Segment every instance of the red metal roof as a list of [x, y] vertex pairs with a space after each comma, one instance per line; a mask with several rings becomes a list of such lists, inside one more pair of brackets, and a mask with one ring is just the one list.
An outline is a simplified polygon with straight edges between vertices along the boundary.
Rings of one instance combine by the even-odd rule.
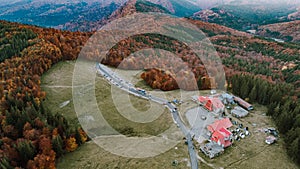
[[253, 106], [244, 100], [238, 97], [234, 97], [234, 100], [240, 105], [245, 108], [249, 110], [254, 109], [252, 108]]
[[219, 130], [215, 131], [212, 135], [211, 140], [223, 146], [223, 147], [227, 147], [231, 145], [232, 144], [230, 140], [230, 136], [233, 134], [225, 128], [224, 127]]
[[220, 109], [218, 108], [223, 108], [224, 106], [224, 105], [221, 101], [220, 99], [216, 98], [212, 98], [211, 100], [214, 107], [215, 108]]
[[222, 128], [218, 131], [220, 132], [226, 137], [230, 136], [232, 133], [230, 131], [223, 127], [224, 128]]
[[209, 110], [209, 111], [213, 111], [215, 109], [220, 109], [224, 108], [224, 104], [222, 103], [220, 99], [216, 98], [211, 98], [203, 96], [199, 96], [198, 98], [199, 102], [202, 102], [200, 103], [205, 104], [205, 108]]
[[209, 110], [209, 111], [213, 111], [213, 104], [211, 100], [208, 100], [205, 105], [205, 108]]
[[199, 96], [198, 98], [199, 102], [203, 103], [207, 101], [209, 98], [204, 96]]
[[226, 129], [231, 127], [232, 125], [231, 120], [230, 122], [229, 118], [223, 118], [225, 119], [218, 120], [217, 119], [214, 123], [207, 126], [208, 130], [212, 133], [214, 133], [216, 131], [221, 130], [219, 129], [224, 128]]

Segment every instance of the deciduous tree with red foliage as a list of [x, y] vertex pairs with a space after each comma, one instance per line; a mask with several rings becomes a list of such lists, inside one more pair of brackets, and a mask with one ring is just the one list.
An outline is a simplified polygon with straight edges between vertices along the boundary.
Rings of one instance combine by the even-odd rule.
[[[45, 110], [42, 103], [45, 98], [46, 93], [41, 90], [41, 81], [40, 76], [52, 67], [52, 65], [64, 59], [75, 59], [78, 55], [80, 50], [91, 34], [89, 33], [81, 33], [65, 32], [52, 29], [45, 29], [26, 25], [22, 25], [0, 21], [0, 25], [9, 26], [13, 30], [10, 34], [21, 30], [26, 33], [32, 33], [32, 30], [37, 36], [31, 36], [35, 38], [30, 40], [30, 45], [26, 47], [14, 57], [8, 58], [4, 61], [0, 63], [0, 129], [0, 166], [10, 167], [37, 168], [35, 169], [46, 168], [55, 168], [55, 158], [60, 156], [66, 152], [64, 143], [69, 142], [69, 150], [73, 151], [77, 148], [76, 141], [70, 140], [70, 135], [75, 135], [69, 131], [76, 131], [77, 128], [72, 129], [72, 127], [68, 125], [68, 121], [63, 117], [58, 115], [54, 115], [50, 112]], [[85, 140], [84, 133], [81, 129], [80, 134], [82, 137], [82, 143]], [[55, 148], [51, 144], [54, 143]]]

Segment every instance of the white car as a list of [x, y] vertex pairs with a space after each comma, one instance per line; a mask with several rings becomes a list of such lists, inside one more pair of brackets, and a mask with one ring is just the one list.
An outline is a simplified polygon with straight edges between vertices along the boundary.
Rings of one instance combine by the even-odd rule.
[[239, 135], [241, 138], [245, 138], [245, 134], [244, 133], [240, 133]]

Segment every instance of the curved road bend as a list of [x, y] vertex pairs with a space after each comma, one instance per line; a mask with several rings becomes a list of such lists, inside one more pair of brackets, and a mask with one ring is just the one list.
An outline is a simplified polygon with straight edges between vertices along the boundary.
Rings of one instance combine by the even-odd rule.
[[112, 72], [109, 68], [99, 63], [97, 63], [96, 67], [99, 74], [100, 74], [106, 78], [109, 82], [115, 85], [121, 89], [138, 97], [153, 101], [160, 104], [164, 105], [169, 109], [176, 124], [181, 130], [185, 136], [187, 141], [189, 154], [191, 163], [191, 168], [194, 169], [198, 169], [198, 161], [196, 152], [194, 148], [191, 135], [188, 128], [185, 126], [182, 120], [179, 116], [179, 111], [178, 113], [177, 107], [172, 104], [167, 100], [154, 96], [147, 95], [146, 92], [142, 92], [138, 89], [133, 87], [133, 85], [123, 80]]

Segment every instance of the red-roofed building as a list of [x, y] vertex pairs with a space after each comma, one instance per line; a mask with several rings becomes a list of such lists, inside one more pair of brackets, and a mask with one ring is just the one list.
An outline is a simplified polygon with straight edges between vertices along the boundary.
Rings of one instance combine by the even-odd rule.
[[200, 103], [200, 104], [204, 105], [208, 100], [209, 98], [204, 96], [200, 96], [199, 95], [198, 100]]
[[214, 133], [216, 131], [221, 130], [219, 129], [224, 128], [226, 129], [232, 127], [232, 124], [230, 120], [228, 119], [230, 118], [224, 118], [220, 120], [216, 120], [213, 124], [208, 125], [207, 128], [211, 133]]
[[205, 107], [210, 111], [214, 111], [216, 112], [221, 111], [223, 112], [225, 107], [223, 103], [217, 98], [211, 98], [206, 102]]
[[227, 129], [233, 126], [229, 118], [223, 118], [225, 119], [217, 120], [212, 124], [207, 126], [207, 129], [212, 133], [211, 140], [215, 142], [221, 146], [225, 148], [231, 145], [232, 144], [231, 139], [232, 133], [228, 130]]
[[198, 99], [198, 100], [202, 106], [203, 104], [204, 106], [207, 110], [216, 112], [217, 113], [222, 113], [224, 111], [225, 107], [224, 105], [219, 98], [213, 98], [201, 96]]
[[234, 97], [234, 101], [240, 105], [242, 107], [248, 110], [248, 111], [253, 110], [253, 106], [244, 100], [238, 97]]
[[219, 145], [225, 148], [231, 145], [232, 145], [231, 139], [232, 133], [225, 128], [224, 127], [219, 130], [214, 132], [211, 137], [211, 140], [215, 142]]

